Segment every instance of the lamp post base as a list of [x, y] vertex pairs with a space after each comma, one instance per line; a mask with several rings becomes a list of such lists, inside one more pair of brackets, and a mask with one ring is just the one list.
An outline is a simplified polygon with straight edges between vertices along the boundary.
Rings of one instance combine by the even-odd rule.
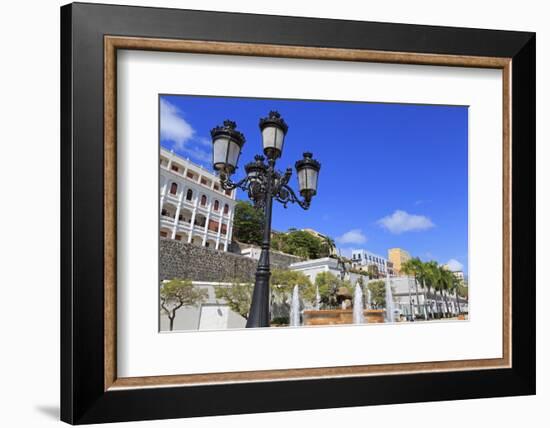
[[252, 299], [251, 307], [248, 319], [246, 324], [246, 328], [270, 327], [269, 295], [269, 282], [270, 274], [269, 270], [260, 270], [261, 268], [256, 273], [256, 279]]

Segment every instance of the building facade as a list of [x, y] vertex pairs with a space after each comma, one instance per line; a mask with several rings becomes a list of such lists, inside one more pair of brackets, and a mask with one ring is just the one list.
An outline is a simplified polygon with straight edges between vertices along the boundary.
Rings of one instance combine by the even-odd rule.
[[388, 257], [389, 261], [393, 264], [393, 268], [395, 275], [400, 275], [401, 271], [402, 264], [411, 259], [411, 255], [406, 251], [400, 248], [392, 248], [388, 250]]
[[324, 257], [326, 258], [312, 259], [290, 264], [289, 270], [301, 272], [308, 277], [311, 282], [314, 283], [317, 275], [323, 272], [328, 272], [341, 279], [350, 281], [353, 286], [363, 275], [351, 272], [340, 263], [337, 259], [330, 257]]
[[455, 277], [462, 281], [464, 281], [465, 278], [464, 273], [463, 271], [454, 271], [453, 274]]
[[388, 260], [381, 256], [364, 249], [352, 250], [352, 257], [351, 259], [353, 267], [357, 268], [361, 270], [367, 271], [369, 266], [376, 266], [378, 273], [385, 276], [386, 273], [391, 274], [389, 271]]
[[219, 250], [227, 251], [231, 241], [236, 194], [235, 190], [226, 191], [221, 188], [218, 177], [200, 166], [165, 149], [161, 149], [160, 156], [160, 236]]

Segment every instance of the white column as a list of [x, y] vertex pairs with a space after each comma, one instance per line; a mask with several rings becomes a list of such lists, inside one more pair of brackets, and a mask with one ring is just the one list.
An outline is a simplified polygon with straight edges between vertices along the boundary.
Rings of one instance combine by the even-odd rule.
[[231, 207], [228, 212], [228, 226], [227, 230], [226, 239], [229, 241], [231, 241], [232, 235], [233, 223], [234, 211]]
[[178, 227], [179, 221], [179, 217], [181, 209], [183, 196], [183, 190], [182, 192], [180, 188], [180, 194], [178, 198], [178, 204], [176, 210], [174, 221], [174, 225], [171, 239], [175, 239], [176, 234]]
[[193, 206], [194, 205], [191, 218], [190, 230], [188, 239], [188, 243], [191, 243], [192, 241], [194, 231], [196, 214], [197, 212], [197, 207], [199, 198], [197, 193], [196, 196], [194, 191], [195, 199]]
[[209, 198], [209, 200], [207, 206], [207, 211], [206, 220], [204, 228], [204, 233], [202, 246], [206, 246], [207, 237], [208, 233], [208, 227], [210, 219], [211, 210], [212, 206], [212, 198]]
[[230, 208], [228, 214], [228, 220], [225, 238], [224, 243], [224, 251], [228, 251], [228, 246], [231, 241], [233, 224], [233, 217], [234, 213], [233, 209]]
[[219, 222], [216, 239], [216, 249], [219, 249], [220, 240], [221, 236], [221, 229], [223, 221], [223, 215], [220, 215]]
[[160, 205], [160, 212], [162, 212], [163, 205], [166, 193], [169, 180], [167, 178], [166, 181], [164, 185], [161, 190]]

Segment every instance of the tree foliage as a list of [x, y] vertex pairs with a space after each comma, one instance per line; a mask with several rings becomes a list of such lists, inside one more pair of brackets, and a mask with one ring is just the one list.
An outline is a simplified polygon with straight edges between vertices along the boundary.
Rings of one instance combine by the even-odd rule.
[[173, 330], [173, 325], [177, 310], [184, 306], [196, 306], [206, 300], [208, 295], [207, 290], [196, 287], [194, 287], [192, 281], [176, 278], [171, 280], [161, 283], [160, 290], [160, 303], [162, 311], [166, 314], [169, 319], [170, 325], [170, 330]]
[[291, 298], [293, 290], [295, 285], [298, 285], [302, 299], [311, 303], [315, 303], [316, 291], [314, 286], [306, 275], [301, 272], [282, 269], [273, 269], [270, 280], [272, 296], [273, 300], [279, 303], [288, 303]]
[[234, 281], [233, 283], [229, 285], [216, 287], [215, 293], [217, 299], [223, 299], [227, 304], [231, 310], [241, 315], [247, 320], [252, 299], [253, 287], [252, 283]]
[[279, 251], [307, 259], [315, 259], [329, 256], [335, 247], [334, 240], [329, 237], [322, 238], [314, 235], [310, 232], [293, 229], [289, 229], [288, 233], [281, 233], [277, 234], [272, 237], [272, 248]]
[[385, 307], [386, 303], [385, 296], [385, 281], [381, 280], [375, 281], [369, 281], [367, 286], [371, 293], [372, 304], [379, 307]]
[[261, 245], [262, 240], [264, 220], [264, 215], [262, 211], [257, 209], [248, 201], [238, 201], [235, 207], [235, 211], [233, 223], [233, 235], [236, 240], [246, 243]]
[[379, 276], [379, 271], [378, 266], [374, 264], [370, 264], [367, 269], [367, 273], [370, 279], [378, 278]]
[[349, 296], [352, 292], [352, 286], [350, 282], [346, 280], [342, 280], [330, 272], [320, 272], [315, 279], [315, 286], [318, 288], [321, 302], [325, 308], [334, 308], [339, 306], [339, 298], [345, 294]]
[[[464, 281], [456, 277], [454, 273], [444, 266], [440, 265], [435, 261], [422, 262], [419, 258], [414, 258], [403, 264], [402, 268], [403, 272], [414, 277], [417, 283], [431, 291], [434, 299], [438, 305], [443, 304], [449, 314], [451, 309], [449, 305], [448, 295], [455, 295], [456, 302], [456, 306], [459, 306], [459, 297], [468, 298], [468, 289]], [[436, 297], [439, 293], [439, 298]]]

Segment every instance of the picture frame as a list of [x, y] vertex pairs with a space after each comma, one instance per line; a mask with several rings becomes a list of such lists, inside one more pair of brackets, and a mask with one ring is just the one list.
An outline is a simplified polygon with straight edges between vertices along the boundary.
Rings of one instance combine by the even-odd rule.
[[[535, 394], [535, 37], [534, 33], [258, 15], [74, 3], [61, 7], [61, 395], [61, 420], [76, 424], [369, 405]], [[117, 269], [116, 214], [117, 50], [133, 50], [401, 64], [434, 65], [500, 69], [503, 74], [503, 292], [503, 358], [468, 361], [464, 360], [402, 364], [311, 368], [128, 378], [116, 376], [117, 310], [116, 275]]]

